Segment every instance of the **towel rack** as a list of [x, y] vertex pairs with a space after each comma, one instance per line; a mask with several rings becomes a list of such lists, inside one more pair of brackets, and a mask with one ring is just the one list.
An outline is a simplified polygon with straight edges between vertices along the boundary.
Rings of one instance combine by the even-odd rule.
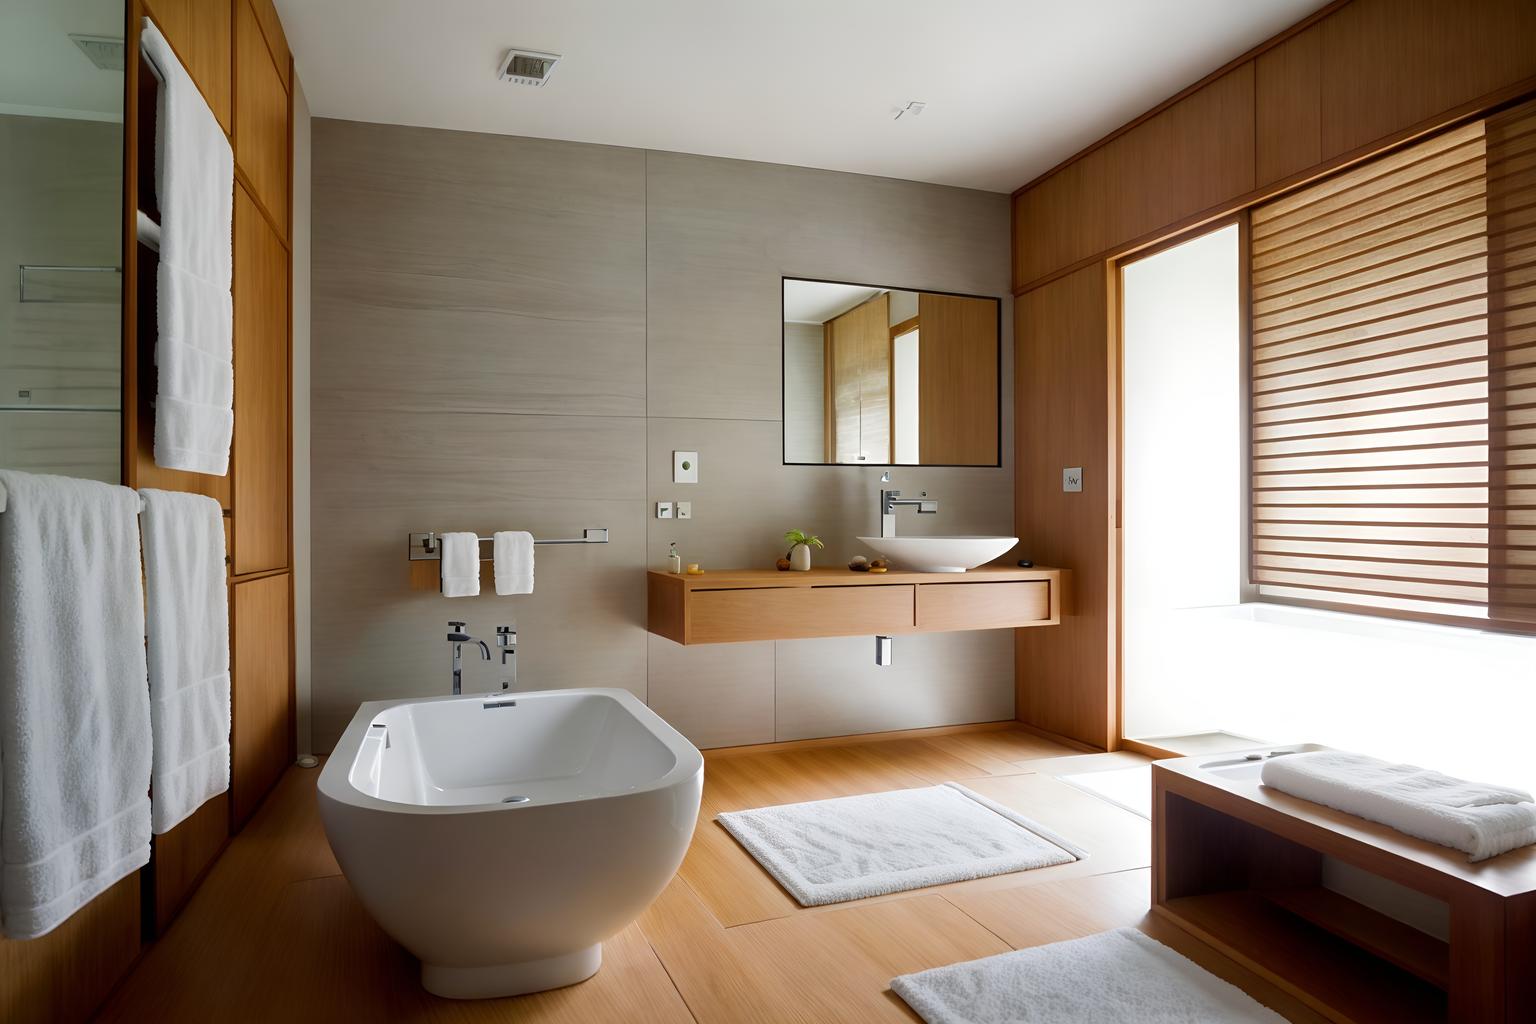
[[[408, 533], [408, 557], [409, 561], [441, 560], [440, 533]], [[607, 528], [588, 528], [583, 530], [583, 536], [579, 538], [566, 538], [534, 539], [534, 545], [607, 544], [609, 531]], [[477, 537], [478, 545], [493, 545], [494, 537]], [[482, 553], [480, 561], [492, 561], [491, 554]]]

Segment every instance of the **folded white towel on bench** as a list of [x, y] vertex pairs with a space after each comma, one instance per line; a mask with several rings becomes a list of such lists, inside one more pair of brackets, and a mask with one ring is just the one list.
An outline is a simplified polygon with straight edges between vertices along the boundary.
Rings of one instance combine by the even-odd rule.
[[1512, 788], [1465, 781], [1410, 765], [1391, 763], [1363, 755], [1339, 751], [1314, 751], [1268, 759], [1261, 772], [1264, 785], [1388, 826], [1415, 837], [1464, 851], [1474, 863], [1536, 842], [1536, 805], [1530, 793]]

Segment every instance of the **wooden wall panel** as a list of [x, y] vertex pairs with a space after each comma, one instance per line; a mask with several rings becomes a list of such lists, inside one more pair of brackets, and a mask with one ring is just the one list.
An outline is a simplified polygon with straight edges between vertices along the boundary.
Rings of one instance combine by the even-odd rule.
[[1321, 138], [1323, 159], [1347, 153], [1420, 123], [1464, 103], [1536, 75], [1536, 4], [1528, 0], [1354, 0], [1319, 24], [1322, 109]]
[[[1113, 630], [1112, 560], [1106, 555], [1113, 501], [1091, 497], [1096, 474], [1089, 456], [1069, 456], [1064, 439], [1079, 438], [1096, 452], [1112, 411], [1105, 397], [1111, 369], [1101, 350], [1108, 338], [1109, 322], [1100, 262], [1072, 273], [1090, 260], [1118, 257], [1130, 244], [1177, 232], [1197, 213], [1258, 200], [1268, 185], [1326, 171], [1424, 130], [1510, 99], [1536, 82], [1536, 5], [1527, 0], [1356, 0], [1334, 5], [1298, 29], [1288, 30], [1158, 112], [1116, 133], [1013, 198], [1013, 279], [1018, 306], [1017, 509], [1020, 536], [1037, 559], [1073, 569], [1074, 614], [1056, 629], [1019, 632], [1018, 718], [1099, 745], [1113, 732], [1112, 669], [1105, 633]], [[1087, 488], [1082, 496], [1059, 494], [1059, 469], [1083, 463]], [[1093, 350], [1069, 359], [1066, 336]], [[1065, 515], [1058, 503], [1077, 497], [1078, 515]]]
[[1255, 58], [1255, 162], [1256, 186], [1267, 185], [1320, 163], [1322, 159], [1321, 134], [1321, 27], [1314, 25]]
[[[1071, 569], [1059, 627], [1017, 630], [1016, 715], [1030, 724], [1101, 748], [1113, 745], [1114, 716], [1109, 655], [1112, 633], [1110, 578], [1112, 532], [1109, 521], [1113, 464], [1110, 457], [1106, 275], [1097, 263], [1023, 295], [1015, 304], [1017, 441], [1016, 530], [1023, 547], [1037, 563]], [[1062, 492], [1061, 469], [1083, 466], [1083, 492]]]
[[[285, 88], [291, 90], [291, 54], [286, 35], [272, 0], [249, 0], [252, 10], [255, 15]], [[237, 4], [243, 0], [234, 0]]]
[[22, 941], [0, 939], [0, 1020], [10, 1024], [67, 1024], [87, 1020], [140, 953], [140, 874], [136, 872], [114, 884], [45, 937]]
[[1172, 222], [1246, 193], [1254, 187], [1254, 71], [1251, 62], [1238, 67], [1096, 149], [1015, 199], [1014, 283], [1017, 288]]
[[1000, 367], [998, 346], [999, 305], [991, 300], [923, 292], [919, 294], [920, 353], [918, 439], [919, 462], [926, 464], [971, 465], [996, 465], [999, 441], [998, 375]]
[[232, 15], [231, 3], [222, 0], [145, 0], [145, 6], [205, 98], [213, 112], [227, 133], [231, 131], [233, 110], [231, 65]]
[[269, 215], [281, 236], [287, 237], [289, 200], [288, 119], [289, 95], [250, 4], [241, 0], [236, 5], [235, 18], [234, 153], [237, 167], [250, 184], [254, 197]]
[[227, 792], [211, 799], [168, 833], [154, 837], [153, 904], [155, 934], [162, 934], [185, 904], [227, 843], [230, 833], [230, 799]]
[[232, 459], [234, 527], [233, 570], [236, 575], [287, 567], [289, 555], [289, 534], [288, 255], [269, 224], [242, 186], [235, 186], [234, 356], [235, 416]]
[[234, 584], [232, 591], [232, 671], [233, 693], [232, 772], [232, 816], [236, 830], [248, 820], [291, 761], [291, 714], [292, 692], [290, 681], [291, 577], [285, 573]]

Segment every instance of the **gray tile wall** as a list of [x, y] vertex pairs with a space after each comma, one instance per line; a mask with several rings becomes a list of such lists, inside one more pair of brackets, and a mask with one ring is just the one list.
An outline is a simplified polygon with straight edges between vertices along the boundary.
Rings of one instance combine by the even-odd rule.
[[[361, 700], [447, 691], [446, 620], [465, 619], [480, 636], [507, 621], [520, 629], [520, 687], [619, 686], [634, 691], [703, 747], [1012, 717], [1012, 635], [993, 631], [898, 638], [895, 667], [876, 670], [869, 638], [684, 648], [645, 633], [645, 573], [676, 539], [685, 560], [722, 568], [772, 564], [790, 526], [818, 532], [829, 544], [817, 559], [831, 565], [864, 550], [853, 537], [874, 528], [878, 469], [781, 465], [779, 316], [781, 274], [1003, 296], [1003, 338], [1011, 337], [1007, 196], [801, 168], [549, 141], [318, 119], [313, 122], [313, 703], [315, 748], [328, 749]], [[405, 533], [525, 527], [544, 537], [602, 526], [611, 529], [608, 546], [539, 548], [533, 596], [494, 598], [487, 564], [480, 598], [452, 601], [406, 588]], [[1012, 527], [1011, 408], [1005, 387], [1004, 468], [895, 470], [897, 486], [940, 498], [941, 514], [902, 522], [906, 532], [1003, 533]], [[700, 483], [671, 484], [671, 452], [700, 451]], [[500, 665], [466, 660], [466, 685], [481, 690], [500, 685]], [[693, 521], [657, 521], [649, 514], [655, 500], [691, 500]], [[1005, 345], [1004, 382], [1011, 380], [1011, 346]]]

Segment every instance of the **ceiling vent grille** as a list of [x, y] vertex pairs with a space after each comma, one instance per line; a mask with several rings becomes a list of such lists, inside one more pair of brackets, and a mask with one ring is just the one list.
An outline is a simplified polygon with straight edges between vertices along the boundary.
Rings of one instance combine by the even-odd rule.
[[104, 70], [121, 71], [125, 69], [124, 48], [124, 40], [117, 38], [77, 34], [70, 33], [69, 37], [97, 68]]
[[499, 78], [504, 81], [522, 85], [541, 87], [547, 83], [561, 55], [516, 49], [508, 51], [499, 68]]

